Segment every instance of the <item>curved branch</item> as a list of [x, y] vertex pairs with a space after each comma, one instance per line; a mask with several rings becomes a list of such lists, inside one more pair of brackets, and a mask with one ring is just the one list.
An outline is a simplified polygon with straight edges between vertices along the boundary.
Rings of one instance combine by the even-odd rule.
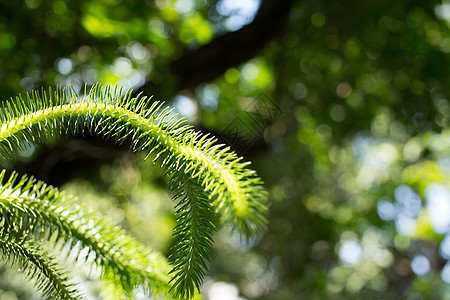
[[[57, 189], [31, 178], [23, 176], [16, 185], [17, 174], [13, 174], [4, 184], [5, 169], [0, 174], [0, 214], [10, 216], [5, 222], [4, 229], [17, 235], [30, 237], [32, 233], [37, 237], [45, 235], [50, 236], [57, 231], [57, 240], [63, 240], [72, 244], [81, 243], [77, 250], [78, 258], [82, 249], [87, 247], [91, 253], [95, 254], [95, 261], [103, 270], [105, 276], [115, 277], [111, 275], [119, 272], [121, 280], [117, 284], [124, 285], [126, 290], [131, 290], [139, 284], [152, 284], [153, 291], [166, 295], [169, 291], [167, 287], [169, 280], [167, 274], [169, 267], [165, 260], [157, 253], [146, 250], [144, 246], [104, 219], [98, 216], [86, 214], [76, 202], [75, 200], [60, 193]], [[137, 262], [132, 265], [131, 261]]]
[[[229, 148], [222, 145], [215, 145], [216, 139], [194, 131], [191, 126], [185, 125], [183, 119], [178, 119], [168, 108], [162, 109], [162, 103], [153, 102], [149, 108], [146, 97], [138, 97], [131, 99], [131, 90], [124, 94], [121, 89], [108, 87], [104, 88], [96, 86], [87, 95], [80, 97], [71, 90], [59, 89], [54, 95], [45, 93], [35, 93], [24, 98], [19, 97], [14, 101], [8, 102], [8, 106], [0, 115], [2, 122], [0, 130], [0, 157], [6, 158], [22, 147], [23, 143], [39, 143], [55, 136], [79, 133], [85, 130], [108, 138], [113, 137], [118, 144], [128, 138], [132, 141], [131, 149], [135, 151], [145, 150], [156, 155], [155, 161], [159, 158], [161, 165], [174, 180], [182, 175], [186, 177], [185, 184], [191, 180], [200, 187], [193, 190], [183, 185], [175, 189], [175, 199], [182, 195], [180, 188], [185, 188], [187, 195], [182, 202], [187, 204], [190, 212], [178, 210], [178, 220], [181, 224], [175, 234], [184, 234], [188, 228], [192, 228], [192, 232], [203, 233], [195, 236], [187, 235], [181, 243], [194, 241], [197, 245], [192, 251], [188, 248], [191, 254], [199, 250], [201, 245], [206, 246], [212, 242], [210, 233], [214, 231], [214, 223], [202, 221], [210, 218], [210, 208], [215, 208], [220, 214], [222, 222], [230, 224], [248, 236], [256, 235], [266, 222], [264, 214], [266, 208], [263, 202], [266, 196], [261, 181], [252, 170], [247, 169], [248, 162], [243, 162], [241, 157], [237, 157]], [[206, 267], [207, 255], [200, 251], [202, 259], [180, 261], [188, 267], [188, 273], [178, 272], [179, 260], [175, 268], [174, 277], [183, 279], [174, 281], [179, 294], [193, 295], [192, 289], [186, 288], [194, 285], [198, 286], [203, 276], [202, 269]], [[199, 196], [201, 190], [206, 196]]]
[[[217, 197], [214, 205], [221, 210], [225, 222], [231, 215], [232, 223], [249, 235], [263, 224], [262, 219], [248, 219], [249, 216], [258, 216], [266, 209], [260, 202], [265, 198], [260, 179], [255, 176], [255, 172], [245, 168], [250, 162], [242, 162], [242, 157], [237, 157], [229, 148], [214, 144], [217, 140], [194, 131], [191, 126], [184, 125], [184, 119], [177, 119], [168, 108], [162, 109], [162, 103], [154, 102], [150, 108], [145, 108], [146, 97], [130, 99], [131, 91], [127, 92], [124, 96], [116, 89], [94, 87], [88, 95], [80, 100], [75, 93], [64, 90], [57, 91], [55, 99], [44, 93], [43, 97], [47, 102], [40, 102], [28, 96], [27, 100], [19, 98], [9, 106], [7, 114], [0, 114], [0, 118], [4, 120], [0, 132], [0, 157], [8, 156], [15, 147], [20, 147], [23, 141], [39, 141], [47, 139], [49, 135], [71, 134], [86, 129], [108, 137], [112, 136], [119, 143], [129, 136], [133, 137], [133, 151], [147, 150], [149, 155], [156, 152], [156, 159], [161, 156], [162, 166], [173, 167], [175, 172], [183, 172], [197, 178], [203, 187], [212, 195]], [[35, 93], [34, 98], [41, 98]], [[34, 111], [29, 111], [31, 105]]]
[[28, 241], [2, 232], [0, 235], [0, 250], [3, 259], [11, 261], [12, 265], [17, 264], [20, 272], [24, 273], [28, 278], [34, 278], [39, 289], [50, 299], [56, 299], [73, 300], [79, 298], [72, 285], [68, 283], [68, 277], [59, 269], [51, 258], [37, 246]]

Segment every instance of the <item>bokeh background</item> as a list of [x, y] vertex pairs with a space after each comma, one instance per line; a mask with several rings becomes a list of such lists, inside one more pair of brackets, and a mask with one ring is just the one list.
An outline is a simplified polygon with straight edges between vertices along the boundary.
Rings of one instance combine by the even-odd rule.
[[[95, 83], [117, 84], [167, 102], [198, 129], [215, 135], [248, 160], [263, 179], [269, 192], [268, 229], [256, 239], [245, 242], [225, 228], [217, 231], [215, 253], [202, 289], [205, 300], [259, 299], [450, 299], [450, 66], [450, 1], [329, 0], [77, 0], [0, 1], [0, 99], [4, 101], [15, 95], [44, 87], [70, 84], [79, 92]], [[85, 135], [45, 145], [26, 145], [18, 158], [2, 162], [8, 168], [33, 175], [78, 196], [91, 209], [104, 213], [151, 247], [167, 253], [172, 242], [173, 208], [162, 171], [137, 155], [94, 136]], [[4, 265], [0, 279], [0, 300], [41, 299]], [[75, 270], [74, 279], [89, 299], [102, 299], [95, 273], [88, 276]]]

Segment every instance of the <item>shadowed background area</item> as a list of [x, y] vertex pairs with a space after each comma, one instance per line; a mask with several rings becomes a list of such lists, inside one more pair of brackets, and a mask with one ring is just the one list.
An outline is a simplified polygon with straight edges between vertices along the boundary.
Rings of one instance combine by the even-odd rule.
[[[450, 291], [450, 123], [450, 1], [251, 0], [155, 0], [139, 1], [109, 0], [53, 1], [27, 0], [0, 3], [0, 102], [20, 93], [55, 85], [71, 85], [79, 92], [97, 82], [120, 85], [167, 102], [195, 128], [214, 135], [252, 163], [265, 182], [270, 195], [269, 228], [257, 239], [245, 241], [223, 229], [216, 233], [216, 251], [202, 290], [205, 299], [217, 300], [258, 299], [449, 299]], [[3, 161], [3, 165], [60, 187], [76, 195], [91, 208], [105, 213], [145, 243], [166, 253], [172, 244], [173, 209], [162, 172], [128, 151], [127, 140], [120, 148], [89, 134], [44, 145], [24, 144], [20, 159]], [[0, 277], [0, 299], [41, 299], [8, 269], [3, 267]], [[80, 277], [75, 278], [89, 299], [101, 299], [94, 277]]]

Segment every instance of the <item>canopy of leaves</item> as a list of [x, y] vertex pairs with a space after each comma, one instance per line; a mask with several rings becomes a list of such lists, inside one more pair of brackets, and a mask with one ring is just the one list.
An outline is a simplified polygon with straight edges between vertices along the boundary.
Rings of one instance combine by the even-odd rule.
[[[269, 226], [264, 235], [244, 242], [217, 231], [218, 244], [203, 291], [211, 299], [220, 291], [250, 299], [309, 299], [412, 298], [416, 299], [442, 298], [450, 292], [450, 186], [449, 182], [450, 98], [450, 3], [443, 1], [254, 0], [244, 1], [161, 0], [149, 1], [100, 0], [58, 1], [25, 0], [0, 3], [0, 92], [2, 99], [43, 86], [72, 84], [77, 91], [96, 82], [119, 84], [169, 102], [197, 128], [213, 134], [250, 160], [270, 190]], [[137, 194], [158, 194], [164, 182], [157, 174], [149, 175], [145, 168], [122, 157], [123, 149], [115, 150], [95, 137], [88, 137], [87, 142], [76, 139], [38, 148], [33, 145], [23, 150], [17, 161], [9, 161], [10, 166], [56, 185], [68, 183], [66, 188], [107, 200], [103, 203], [125, 227], [158, 249], [168, 252], [171, 242], [148, 225], [148, 235], [143, 232], [139, 210], [159, 201], [141, 201], [126, 188], [124, 181], [138, 185], [139, 179], [149, 179]], [[173, 228], [174, 221], [160, 208], [154, 210], [162, 228]], [[12, 291], [14, 284], [0, 279], [0, 289]], [[171, 229], [160, 229], [163, 236]]]

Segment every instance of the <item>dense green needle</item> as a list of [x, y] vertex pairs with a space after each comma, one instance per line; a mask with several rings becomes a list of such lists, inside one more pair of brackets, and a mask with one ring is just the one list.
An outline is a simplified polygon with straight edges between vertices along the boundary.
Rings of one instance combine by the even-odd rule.
[[67, 136], [86, 131], [105, 138], [113, 138], [118, 143], [131, 136], [131, 150], [156, 154], [155, 162], [164, 168], [170, 179], [169, 188], [176, 203], [176, 219], [178, 223], [174, 233], [178, 242], [174, 247], [170, 258], [172, 269], [162, 255], [150, 251], [103, 218], [86, 213], [76, 202], [75, 198], [62, 194], [55, 188], [25, 177], [19, 180], [13, 174], [9, 179], [5, 179], [5, 171], [1, 172], [0, 199], [0, 213], [3, 221], [3, 229], [0, 235], [0, 247], [4, 256], [26, 267], [29, 277], [44, 276], [47, 282], [39, 288], [53, 298], [70, 299], [76, 296], [66, 277], [59, 272], [50, 258], [35, 245], [57, 233], [57, 239], [71, 244], [73, 249], [78, 242], [82, 244], [77, 249], [88, 248], [95, 258], [92, 264], [101, 267], [103, 277], [121, 286], [126, 296], [131, 296], [134, 289], [139, 286], [147, 287], [152, 293], [170, 295], [175, 298], [191, 298], [200, 287], [212, 251], [215, 213], [219, 215], [221, 222], [230, 225], [248, 238], [256, 234], [265, 226], [265, 193], [261, 181], [242, 159], [222, 145], [216, 145], [217, 140], [197, 132], [160, 103], [141, 96], [131, 98], [131, 90], [124, 92], [121, 88], [96, 86], [79, 96], [70, 88], [53, 91], [29, 94], [12, 99], [1, 112], [0, 158], [8, 158], [23, 147], [24, 143], [42, 143], [60, 136]]

